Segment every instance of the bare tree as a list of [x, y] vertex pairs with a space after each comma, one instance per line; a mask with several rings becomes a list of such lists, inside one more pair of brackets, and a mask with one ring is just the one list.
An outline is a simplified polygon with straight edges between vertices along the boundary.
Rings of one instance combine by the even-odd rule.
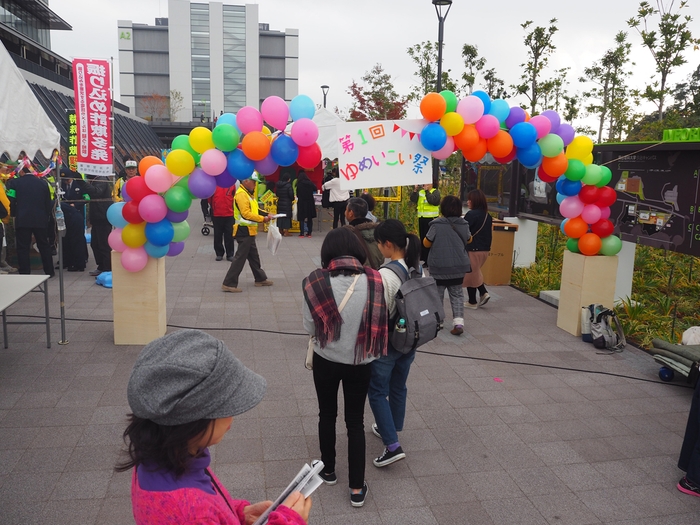
[[171, 90], [169, 100], [169, 112], [170, 120], [174, 122], [177, 121], [178, 114], [184, 107], [184, 100], [182, 94], [177, 90]]
[[161, 119], [168, 114], [168, 101], [166, 97], [155, 92], [153, 92], [139, 99], [141, 110], [148, 116], [147, 120]]

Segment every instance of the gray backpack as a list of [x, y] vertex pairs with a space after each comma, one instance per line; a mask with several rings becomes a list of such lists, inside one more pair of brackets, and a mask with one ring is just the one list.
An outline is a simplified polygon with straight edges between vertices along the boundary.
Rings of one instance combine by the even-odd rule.
[[402, 283], [395, 296], [396, 314], [390, 321], [389, 339], [393, 347], [402, 354], [407, 354], [412, 351], [435, 338], [438, 332], [443, 328], [444, 314], [443, 300], [439, 297], [434, 277], [422, 277], [413, 267], [407, 271], [399, 261], [393, 261], [383, 266], [390, 269], [401, 279]]
[[[582, 309], [582, 340], [593, 344], [598, 349], [613, 352], [621, 352], [626, 345], [626, 341], [621, 324], [614, 311], [605, 307], [601, 304], [594, 303]], [[612, 320], [615, 324], [615, 328], [612, 327]]]

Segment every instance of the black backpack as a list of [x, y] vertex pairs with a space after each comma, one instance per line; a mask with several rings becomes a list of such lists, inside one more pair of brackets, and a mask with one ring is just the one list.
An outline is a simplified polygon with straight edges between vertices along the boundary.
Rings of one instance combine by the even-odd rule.
[[393, 347], [402, 354], [407, 354], [412, 351], [435, 338], [442, 328], [445, 315], [442, 299], [438, 295], [437, 287], [433, 277], [422, 277], [413, 267], [407, 271], [399, 261], [393, 261], [381, 267], [389, 268], [401, 279], [402, 283], [395, 296], [396, 314], [390, 321], [389, 339]]

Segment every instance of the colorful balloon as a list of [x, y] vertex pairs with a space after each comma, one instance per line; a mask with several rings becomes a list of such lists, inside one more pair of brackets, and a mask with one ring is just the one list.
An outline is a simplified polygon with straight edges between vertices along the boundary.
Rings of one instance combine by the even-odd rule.
[[545, 117], [541, 115], [533, 116], [529, 121], [529, 123], [534, 126], [537, 132], [537, 138], [541, 139], [550, 133], [551, 127], [551, 121]]
[[[445, 145], [447, 138], [447, 134], [443, 127], [436, 123], [428, 123], [423, 129], [420, 135], [420, 142], [428, 151], [438, 151]], [[436, 94], [440, 99], [444, 101], [440, 96]]]
[[121, 210], [123, 218], [127, 223], [134, 224], [138, 224], [144, 221], [140, 215], [138, 207], [138, 202], [133, 200], [125, 204], [125, 205]]
[[171, 257], [176, 256], [183, 252], [185, 244], [184, 242], [174, 242], [169, 245], [169, 249], [167, 255], [167, 256]]
[[[213, 177], [218, 188], [219, 187], [226, 188], [230, 188], [235, 185], [237, 179], [233, 176], [227, 171], [215, 177]], [[172, 221], [175, 222], [182, 222], [180, 221]]]
[[230, 153], [228, 156], [227, 172], [233, 177], [238, 180], [242, 180], [250, 178], [253, 174], [254, 170], [254, 161], [247, 157], [242, 150], [238, 149]]
[[263, 119], [261, 114], [256, 108], [249, 106], [245, 106], [240, 109], [236, 115], [236, 122], [238, 127], [242, 134], [247, 134], [255, 131], [260, 132], [263, 126]]
[[561, 123], [558, 129], [553, 132], [561, 137], [563, 141], [565, 146], [567, 146], [571, 143], [575, 136], [575, 131], [573, 127], [569, 124]]
[[239, 135], [240, 131], [237, 125], [236, 120], [236, 115], [231, 113], [224, 113], [217, 118], [216, 127], [228, 125], [232, 126]]
[[[541, 162], [542, 158], [541, 151], [537, 143], [533, 141], [533, 143], [528, 147], [519, 147], [517, 151], [516, 156], [521, 163], [526, 167], [530, 169], [534, 168]], [[512, 129], [511, 131], [511, 137], [512, 135]]]
[[446, 113], [447, 104], [444, 98], [438, 93], [431, 92], [425, 95], [420, 102], [420, 111], [423, 117], [430, 122], [439, 120]]
[[213, 177], [208, 174], [201, 168], [196, 168], [190, 175], [188, 179], [188, 189], [193, 196], [200, 199], [207, 199], [213, 195], [217, 186], [215, 177]]
[[601, 188], [600, 187], [600, 192], [599, 197], [595, 204], [602, 209], [603, 208], [611, 206], [617, 199], [617, 192], [611, 187], [606, 186]]
[[560, 212], [563, 217], [572, 218], [579, 216], [583, 210], [584, 204], [579, 200], [577, 196], [568, 196], [561, 202], [560, 207]]
[[580, 200], [585, 204], [592, 204], [596, 202], [600, 196], [600, 191], [596, 186], [584, 185], [578, 195]]
[[570, 251], [574, 253], [580, 253], [580, 251], [578, 247], [578, 239], [574, 238], [568, 238], [566, 244], [566, 248]]
[[455, 112], [457, 107], [458, 101], [456, 96], [453, 91], [448, 90], [444, 90], [439, 93], [445, 99], [446, 105], [446, 113]]
[[448, 137], [452, 137], [458, 135], [464, 128], [464, 119], [459, 113], [455, 112], [447, 112], [441, 117], [440, 121], [440, 125], [444, 128], [446, 132]]
[[187, 188], [185, 188], [178, 186], [174, 186], [165, 193], [165, 202], [170, 210], [177, 212], [183, 212], [189, 209], [192, 201], [191, 195]]
[[500, 123], [496, 117], [490, 114], [486, 114], [480, 119], [476, 122], [475, 126], [480, 136], [485, 139], [489, 139], [494, 137], [499, 132], [500, 128]]
[[128, 189], [129, 195], [133, 201], [138, 202], [147, 195], [154, 193], [146, 184], [144, 178], [140, 176], [135, 176], [128, 180], [125, 185]]
[[463, 151], [471, 149], [475, 147], [479, 141], [480, 137], [479, 134], [474, 125], [470, 124], [471, 125], [465, 125], [463, 129], [459, 134], [454, 136], [454, 141], [456, 146]]
[[[287, 135], [281, 134], [272, 142], [271, 147], [270, 154], [274, 162], [281, 166], [289, 166], [295, 162], [298, 156], [299, 150], [295, 142]], [[236, 175], [232, 172], [235, 177]]]
[[256, 131], [246, 134], [241, 142], [241, 150], [249, 160], [253, 162], [264, 159], [269, 154], [271, 145], [269, 139], [260, 131]]
[[289, 108], [286, 102], [281, 97], [275, 96], [268, 96], [263, 102], [261, 106], [261, 114], [264, 120], [274, 128], [279, 130], [283, 130], [286, 128], [289, 117]]
[[492, 115], [498, 119], [499, 123], [504, 123], [510, 114], [510, 108], [509, 103], [502, 99], [496, 99], [492, 101], [488, 114]]
[[506, 118], [505, 123], [508, 128], [512, 128], [514, 125], [525, 121], [526, 111], [519, 106], [515, 106], [510, 108], [508, 117]]
[[123, 217], [122, 212], [123, 208], [128, 203], [124, 202], [118, 202], [111, 204], [107, 210], [107, 219], [111, 225], [115, 227], [120, 229], [127, 225], [128, 221]]
[[[172, 140], [171, 149], [174, 150], [183, 150], [189, 153], [193, 157], [195, 164], [199, 162], [200, 154], [195, 151], [191, 146], [189, 140], [189, 135], [179, 135]], [[167, 162], [167, 156], [166, 159]]]
[[157, 259], [166, 256], [169, 249], [169, 245], [163, 246], [158, 246], [154, 245], [147, 241], [144, 245], [144, 249], [149, 256]]
[[153, 156], [144, 156], [139, 163], [138, 167], [140, 176], [144, 176], [149, 168], [155, 165], [159, 165], [163, 166], [163, 162], [160, 158]]
[[466, 150], [462, 150], [465, 159], [470, 162], [478, 162], [483, 159], [487, 152], [487, 142], [485, 138], [480, 138], [476, 144], [470, 149]]
[[568, 160], [562, 151], [559, 155], [547, 157], [543, 153], [542, 166], [545, 172], [551, 177], [558, 177], [566, 172], [568, 165]]
[[276, 172], [279, 166], [278, 164], [274, 162], [271, 155], [269, 155], [261, 160], [254, 163], [255, 170], [263, 176], [267, 176], [271, 175]]
[[561, 120], [559, 115], [556, 111], [552, 110], [546, 110], [541, 113], [541, 116], [545, 117], [550, 120], [551, 126], [550, 133], [557, 133], [561, 124]]
[[514, 143], [517, 148], [527, 148], [534, 144], [537, 139], [537, 131], [535, 127], [528, 122], [523, 122], [516, 124], [509, 130]]
[[215, 148], [215, 145], [212, 139], [212, 131], [207, 128], [202, 126], [199, 126], [192, 129], [189, 134], [189, 139], [191, 147], [198, 153], [201, 154], [210, 149]]
[[[216, 176], [222, 173], [227, 168], [227, 157], [223, 152], [215, 148], [206, 151], [201, 155], [200, 164], [202, 171], [210, 176]], [[253, 134], [251, 134], [246, 136], [247, 137]]]
[[146, 222], [151, 223], [157, 222], [163, 220], [167, 214], [168, 208], [165, 203], [164, 199], [159, 195], [153, 194], [145, 196], [138, 204], [138, 210], [140, 215]]
[[614, 226], [612, 222], [606, 219], [602, 218], [594, 224], [591, 224], [591, 232], [597, 235], [602, 239], [612, 234], [614, 230]]
[[[318, 126], [316, 124], [312, 119], [302, 118], [294, 122], [291, 129], [291, 137], [298, 146], [303, 147], [307, 147], [313, 145], [318, 140], [319, 134]], [[262, 158], [252, 159], [254, 160], [262, 160]], [[269, 138], [268, 140], [268, 146], [269, 144]]]
[[579, 160], [575, 159], [568, 159], [568, 164], [566, 172], [563, 174], [570, 180], [575, 181], [583, 179], [586, 173], [586, 168], [584, 164]]
[[581, 214], [581, 218], [588, 224], [595, 224], [600, 220], [601, 216], [601, 210], [597, 205], [593, 204], [589, 204], [584, 206], [584, 208]]
[[150, 190], [156, 193], [166, 192], [172, 184], [173, 178], [167, 167], [161, 164], [154, 164], [148, 169], [143, 177], [146, 185]]
[[581, 237], [587, 233], [589, 228], [587, 222], [580, 217], [575, 217], [567, 220], [564, 228], [564, 232], [568, 237], [577, 239]]
[[490, 112], [491, 104], [492, 102], [490, 96], [485, 92], [481, 90], [477, 90], [472, 93], [472, 96], [478, 97], [482, 102], [484, 106], [484, 113], [487, 114]]
[[229, 152], [235, 150], [240, 140], [239, 132], [235, 127], [229, 124], [225, 124], [220, 123], [221, 116], [218, 122], [212, 133], [212, 139], [216, 147], [223, 152]]
[[319, 165], [321, 161], [322, 152], [318, 144], [314, 143], [309, 146], [299, 146], [298, 156], [296, 161], [299, 166], [306, 169], [312, 169]]
[[183, 241], [189, 236], [190, 232], [190, 227], [187, 221], [184, 221], [180, 223], [173, 223], [172, 225], [174, 232], [172, 239], [172, 242], [178, 242]]
[[465, 124], [475, 124], [484, 114], [484, 103], [480, 98], [472, 95], [470, 95], [458, 102], [456, 112], [462, 116]]
[[455, 150], [454, 140], [453, 137], [448, 136], [446, 139], [445, 145], [439, 150], [432, 152], [432, 156], [436, 159], [440, 160], [444, 160], [448, 158]]
[[174, 236], [174, 227], [172, 223], [166, 219], [165, 219], [158, 222], [147, 224], [144, 231], [147, 241], [156, 246], [167, 246], [172, 240]]
[[611, 235], [602, 239], [601, 240], [601, 245], [600, 252], [602, 255], [611, 256], [617, 255], [620, 251], [622, 247], [622, 242], [620, 238], [614, 235]]
[[316, 106], [311, 98], [305, 95], [298, 95], [293, 98], [289, 105], [290, 115], [293, 121], [296, 121], [303, 118], [313, 119], [316, 111]]
[[166, 166], [171, 173], [177, 176], [182, 177], [189, 174], [195, 168], [195, 160], [191, 154], [187, 151], [178, 149], [179, 150], [173, 150], [166, 156]]
[[543, 156], [548, 157], [555, 157], [559, 155], [563, 152], [564, 148], [564, 144], [562, 138], [555, 134], [551, 133], [538, 140], [538, 143], [542, 151]]
[[607, 186], [610, 182], [612, 178], [612, 173], [610, 169], [606, 166], [600, 166], [601, 176], [600, 181], [595, 185], [599, 187]]
[[138, 272], [144, 269], [148, 261], [148, 255], [142, 245], [137, 247], [128, 247], [121, 253], [120, 260], [123, 268], [130, 272]]
[[114, 251], [122, 253], [127, 247], [124, 243], [122, 239], [122, 228], [116, 228], [108, 235], [108, 244]]
[[598, 254], [602, 246], [601, 240], [599, 236], [593, 233], [587, 233], [581, 237], [578, 242], [578, 247], [580, 251], [583, 255], [592, 256]]
[[137, 224], [129, 224], [122, 229], [122, 241], [127, 247], [136, 248], [142, 246], [146, 242], [145, 229], [147, 223], [143, 222]]
[[589, 185], [595, 185], [599, 183], [602, 177], [602, 172], [599, 166], [595, 164], [591, 164], [586, 166], [585, 170], [585, 174], [582, 180], [583, 183]]
[[187, 219], [189, 212], [190, 211], [179, 212], [175, 212], [169, 209], [166, 215], [166, 219], [170, 221], [171, 222], [181, 222]]
[[562, 194], [568, 197], [572, 197], [578, 194], [582, 187], [581, 182], [577, 181], [571, 181], [565, 178], [560, 178], [562, 179], [557, 180], [556, 185], [557, 192]]
[[488, 151], [496, 158], [505, 158], [512, 153], [514, 146], [513, 141], [510, 135], [505, 130], [499, 130], [495, 136], [487, 140]]

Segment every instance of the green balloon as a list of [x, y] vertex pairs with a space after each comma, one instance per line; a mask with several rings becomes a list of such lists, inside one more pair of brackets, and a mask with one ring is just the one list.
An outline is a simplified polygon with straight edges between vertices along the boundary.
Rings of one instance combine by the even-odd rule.
[[580, 251], [578, 247], [578, 239], [573, 238], [569, 238], [566, 243], [566, 246], [568, 250], [574, 253], [580, 253]]
[[541, 151], [543, 156], [548, 157], [555, 157], [561, 153], [564, 149], [564, 143], [561, 137], [555, 134], [550, 133], [538, 141]]
[[238, 131], [230, 124], [221, 124], [216, 126], [212, 132], [212, 139], [216, 147], [223, 152], [229, 152], [235, 150], [238, 145], [240, 138]]
[[591, 185], [597, 185], [601, 180], [602, 176], [602, 172], [599, 165], [594, 164], [590, 164], [585, 167], [585, 175], [581, 180], [584, 184]]
[[601, 239], [601, 248], [599, 253], [603, 255], [609, 256], [613, 256], [618, 254], [622, 247], [622, 242], [620, 238], [614, 235], [608, 235], [610, 236]]
[[172, 242], [178, 242], [183, 241], [189, 236], [190, 232], [190, 226], [186, 220], [178, 223], [172, 223], [173, 228], [174, 230], [174, 234]]
[[595, 185], [599, 187], [607, 186], [610, 182], [612, 178], [612, 173], [610, 169], [606, 166], [600, 166], [600, 168], [602, 175], [601, 180]]
[[439, 93], [445, 100], [447, 105], [446, 112], [455, 112], [458, 104], [458, 101], [456, 96], [452, 91], [448, 90], [444, 90]]
[[174, 138], [171, 145], [171, 149], [181, 149], [186, 151], [190, 153], [193, 157], [195, 161], [195, 164], [199, 164], [201, 154], [197, 153], [191, 146], [189, 140], [189, 135], [180, 135]]
[[179, 185], [182, 181], [179, 182], [179, 183], [171, 188], [165, 193], [164, 197], [167, 207], [174, 212], [180, 213], [188, 210], [192, 202], [192, 198], [190, 192], [186, 189]]
[[579, 181], [585, 176], [586, 172], [586, 166], [580, 160], [574, 159], [568, 159], [568, 167], [564, 175], [568, 179], [572, 181]]

